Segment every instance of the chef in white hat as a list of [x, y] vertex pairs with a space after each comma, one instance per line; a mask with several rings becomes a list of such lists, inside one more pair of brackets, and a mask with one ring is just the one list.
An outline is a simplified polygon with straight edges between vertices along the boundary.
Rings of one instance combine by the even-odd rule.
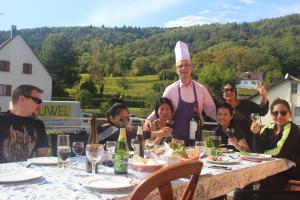
[[[189, 50], [187, 44], [181, 41], [178, 41], [175, 46], [176, 66], [176, 71], [179, 76], [179, 80], [168, 86], [163, 93], [163, 97], [169, 98], [172, 102], [174, 109], [174, 115], [173, 117], [174, 125], [172, 134], [174, 138], [183, 140], [187, 143], [190, 137], [189, 131], [190, 127], [190, 122], [195, 112], [200, 116], [203, 110], [210, 118], [216, 119], [216, 108], [213, 100], [207, 89], [201, 84], [193, 80], [192, 79], [192, 65], [190, 57]], [[154, 112], [147, 117], [145, 125], [146, 129], [149, 124], [149, 121], [153, 121], [155, 118]]]

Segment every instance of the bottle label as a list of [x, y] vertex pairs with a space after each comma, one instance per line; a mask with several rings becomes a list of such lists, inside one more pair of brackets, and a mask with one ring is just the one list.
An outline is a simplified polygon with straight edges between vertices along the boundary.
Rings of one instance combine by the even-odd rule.
[[115, 173], [120, 173], [118, 174], [124, 173], [128, 173], [128, 155], [126, 154], [115, 154], [114, 165]]
[[136, 143], [138, 144], [134, 144], [134, 154], [136, 155], [140, 155], [140, 144]]
[[191, 139], [195, 140], [195, 137], [197, 129], [197, 122], [193, 120], [191, 121], [190, 122], [189, 137]]

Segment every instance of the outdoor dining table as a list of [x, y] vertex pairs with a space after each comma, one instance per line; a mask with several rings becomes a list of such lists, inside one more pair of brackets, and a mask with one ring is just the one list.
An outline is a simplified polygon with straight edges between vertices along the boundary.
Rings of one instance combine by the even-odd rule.
[[[91, 174], [86, 173], [84, 169], [85, 157], [81, 157], [79, 165], [72, 164], [74, 160], [71, 161], [71, 165], [67, 168], [60, 168], [54, 165], [50, 166], [36, 165], [32, 165], [28, 168], [26, 166], [29, 162], [21, 162], [0, 164], [0, 181], [1, 179], [1, 173], [7, 170], [25, 172], [30, 170], [43, 174], [40, 178], [28, 181], [9, 183], [0, 183], [0, 200], [5, 199], [93, 199], [127, 199], [132, 189], [123, 191], [113, 191], [105, 192], [87, 188], [82, 185], [82, 181], [90, 177]], [[205, 163], [194, 195], [194, 199], [209, 199], [214, 198], [232, 191], [236, 188], [241, 188], [249, 184], [260, 180], [272, 175], [287, 170], [295, 164], [287, 159], [275, 159], [259, 162], [255, 162], [240, 160], [237, 154], [230, 154], [238, 163], [226, 166], [227, 168], [214, 169], [215, 164], [209, 163], [205, 158], [201, 160]], [[173, 183], [173, 191], [176, 199], [178, 199], [188, 180], [183, 178]], [[113, 168], [105, 167], [102, 164], [98, 169], [99, 173], [95, 176], [108, 176], [114, 178], [124, 177], [124, 175], [114, 175]], [[127, 177], [141, 180], [145, 177], [145, 173], [139, 173], [129, 170], [129, 172], [125, 177]], [[158, 190], [154, 190], [146, 199], [159, 199]]]

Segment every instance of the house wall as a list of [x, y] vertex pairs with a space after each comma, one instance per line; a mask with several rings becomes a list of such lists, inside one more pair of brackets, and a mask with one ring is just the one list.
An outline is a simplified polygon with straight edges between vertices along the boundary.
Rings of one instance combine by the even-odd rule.
[[[292, 114], [292, 121], [297, 124], [300, 125], [300, 116], [295, 116], [295, 107], [300, 107], [300, 91], [299, 93], [300, 87], [300, 83], [298, 83], [298, 93], [296, 94], [291, 95], [291, 79], [290, 81], [289, 79], [274, 87], [267, 91], [268, 93], [268, 97], [270, 104], [277, 98], [279, 98], [284, 99], [288, 101], [291, 107], [293, 113]], [[273, 122], [271, 116], [270, 109], [266, 116], [262, 117], [261, 118], [262, 124], [264, 125]], [[260, 96], [258, 95], [252, 98], [251, 99], [251, 100], [259, 104], [260, 102]]]
[[[12, 91], [18, 86], [22, 84], [29, 84], [37, 86], [43, 90], [44, 90], [42, 97], [45, 100], [51, 100], [52, 84], [52, 78], [43, 66], [31, 49], [20, 35], [18, 35], [13, 39], [0, 50], [0, 60], [5, 60], [10, 61], [10, 72], [4, 72], [0, 71], [0, 84], [12, 85]], [[8, 110], [11, 97], [6, 97], [0, 96], [0, 102], [1, 110], [4, 111]], [[32, 74], [23, 74], [23, 63], [32, 63]]]

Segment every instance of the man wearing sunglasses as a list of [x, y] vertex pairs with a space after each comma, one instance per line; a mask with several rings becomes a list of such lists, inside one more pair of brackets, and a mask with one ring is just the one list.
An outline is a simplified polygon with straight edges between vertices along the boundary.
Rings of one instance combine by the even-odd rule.
[[12, 101], [13, 107], [11, 111], [0, 113], [0, 163], [22, 161], [26, 160], [31, 157], [36, 156], [46, 156], [48, 149], [48, 143], [44, 123], [40, 120], [36, 118], [36, 113], [40, 108], [42, 103], [41, 96], [43, 92], [40, 88], [30, 85], [21, 85], [15, 89], [12, 95]]

